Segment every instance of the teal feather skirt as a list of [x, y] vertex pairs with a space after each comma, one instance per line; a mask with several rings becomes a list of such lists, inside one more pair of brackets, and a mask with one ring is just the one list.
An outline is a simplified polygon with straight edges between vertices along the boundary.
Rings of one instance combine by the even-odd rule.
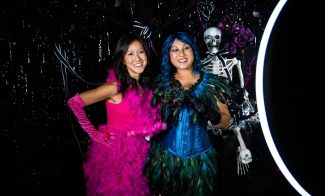
[[216, 195], [217, 189], [217, 154], [214, 148], [211, 148], [199, 155], [189, 158], [180, 158], [171, 153], [158, 143], [153, 143], [150, 150], [149, 154], [148, 154], [144, 171], [149, 181], [150, 189], [154, 195], [163, 195], [168, 196], [173, 195]]

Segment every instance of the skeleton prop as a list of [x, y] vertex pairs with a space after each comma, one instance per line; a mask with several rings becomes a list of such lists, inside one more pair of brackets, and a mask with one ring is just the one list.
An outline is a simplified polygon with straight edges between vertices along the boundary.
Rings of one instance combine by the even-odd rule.
[[[209, 27], [204, 33], [204, 40], [206, 45], [208, 49], [208, 57], [204, 59], [202, 63], [205, 65], [205, 69], [209, 72], [221, 76], [225, 77], [232, 81], [233, 77], [233, 68], [236, 67], [237, 69], [241, 88], [245, 87], [244, 86], [244, 81], [243, 74], [241, 66], [241, 61], [236, 58], [227, 58], [223, 56], [229, 53], [223, 50], [219, 50], [219, 46], [221, 42], [222, 33], [220, 29], [216, 27]], [[229, 129], [233, 131], [237, 138], [239, 143], [237, 154], [237, 175], [244, 175], [248, 172], [249, 164], [252, 160], [252, 156], [250, 150], [246, 148], [246, 146], [240, 132], [240, 128], [233, 118], [232, 120], [232, 124]], [[241, 106], [241, 115], [248, 116], [255, 111], [250, 102], [248, 97], [248, 93], [244, 88], [244, 101]], [[216, 131], [214, 128], [209, 127], [209, 130], [212, 130], [216, 134], [220, 134], [220, 130]], [[210, 127], [212, 123], [208, 123]]]

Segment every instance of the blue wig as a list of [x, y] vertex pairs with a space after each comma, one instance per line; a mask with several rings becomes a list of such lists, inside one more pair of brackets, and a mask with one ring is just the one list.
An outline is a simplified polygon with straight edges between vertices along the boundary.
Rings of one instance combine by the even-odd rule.
[[166, 76], [176, 71], [176, 68], [171, 64], [170, 59], [170, 50], [175, 39], [176, 39], [182, 42], [190, 45], [193, 51], [194, 55], [194, 60], [193, 65], [195, 74], [199, 73], [201, 68], [202, 68], [202, 65], [200, 61], [200, 57], [197, 45], [194, 41], [187, 33], [183, 32], [177, 32], [168, 36], [164, 42], [162, 49], [161, 71], [164, 76]]

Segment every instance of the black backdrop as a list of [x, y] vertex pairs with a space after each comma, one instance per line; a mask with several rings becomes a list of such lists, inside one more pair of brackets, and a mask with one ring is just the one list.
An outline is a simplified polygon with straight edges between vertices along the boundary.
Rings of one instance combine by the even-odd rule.
[[[187, 31], [195, 37], [204, 56], [205, 48], [201, 39], [205, 27], [215, 25], [222, 21], [241, 22], [255, 33], [257, 41], [254, 46], [246, 49], [237, 57], [243, 60], [243, 65], [247, 67], [256, 55], [260, 39], [267, 21], [277, 1], [212, 1], [215, 8], [208, 21], [204, 19], [198, 3], [211, 1], [160, 0], [82, 1], [23, 1], [13, 0], [0, 7], [0, 56], [1, 92], [0, 103], [2, 118], [0, 130], [1, 142], [3, 180], [2, 187], [13, 195], [23, 194], [38, 195], [84, 195], [85, 191], [82, 173], [82, 163], [86, 151], [87, 137], [71, 118], [65, 103], [68, 96], [91, 87], [69, 73], [65, 81], [58, 60], [54, 55], [54, 45], [59, 43], [66, 52], [73, 67], [85, 80], [93, 82], [102, 82], [106, 75], [106, 70], [110, 65], [111, 57], [116, 41], [121, 34], [128, 31], [140, 31], [131, 27], [135, 19], [150, 27], [153, 56], [159, 60], [159, 49], [165, 36], [174, 31]], [[318, 128], [322, 121], [314, 112], [323, 112], [319, 98], [320, 89], [310, 90], [314, 87], [319, 87], [319, 82], [314, 66], [318, 69], [322, 64], [312, 58], [317, 55], [314, 44], [322, 46], [317, 25], [301, 22], [306, 19], [310, 21], [318, 19], [317, 12], [310, 13], [308, 7], [299, 4], [299, 9], [293, 9], [293, 3], [289, 2], [282, 14], [271, 38], [266, 64], [270, 76], [266, 80], [267, 107], [271, 124], [272, 135], [286, 163], [297, 179], [313, 195], [321, 192], [318, 184], [321, 154], [318, 149], [321, 143], [319, 135], [322, 130]], [[278, 170], [267, 148], [261, 130], [256, 129], [251, 139], [251, 148], [253, 155], [253, 172], [249, 179], [242, 179], [248, 182], [248, 192], [252, 195], [297, 194]], [[105, 122], [105, 115], [101, 104], [97, 104], [89, 111], [94, 124]], [[246, 87], [254, 99], [254, 74]], [[259, 17], [252, 17], [253, 10], [260, 13]], [[320, 153], [316, 157], [312, 153]]]

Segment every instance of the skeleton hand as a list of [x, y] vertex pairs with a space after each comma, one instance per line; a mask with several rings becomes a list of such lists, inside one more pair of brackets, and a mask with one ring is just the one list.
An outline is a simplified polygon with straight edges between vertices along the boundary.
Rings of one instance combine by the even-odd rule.
[[252, 162], [252, 157], [251, 153], [249, 149], [240, 149], [239, 147], [239, 158], [243, 164], [250, 164], [248, 163]]
[[212, 134], [219, 136], [223, 135], [222, 134], [222, 129], [215, 128], [213, 124], [209, 121], [208, 120], [207, 130], [212, 132]]
[[249, 163], [253, 162], [252, 161], [252, 156], [250, 151], [246, 148], [241, 149], [239, 146], [238, 149], [237, 154], [238, 152], [237, 161], [237, 174], [241, 176], [241, 175], [245, 175], [248, 171], [249, 167]]

